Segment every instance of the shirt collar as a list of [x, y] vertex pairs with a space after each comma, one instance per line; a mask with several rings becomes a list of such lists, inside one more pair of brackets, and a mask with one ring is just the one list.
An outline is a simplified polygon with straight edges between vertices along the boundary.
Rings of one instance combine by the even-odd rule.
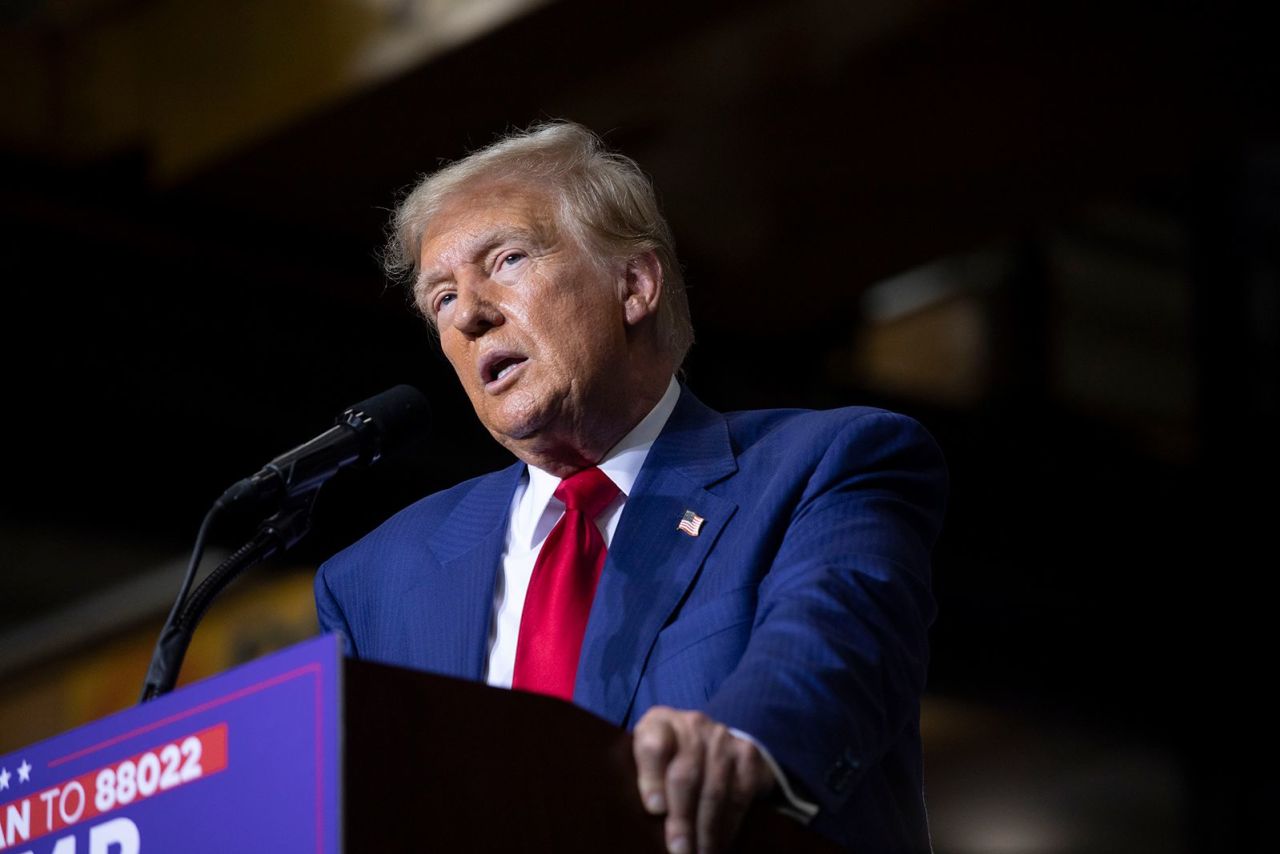
[[[613, 447], [597, 465], [618, 487], [623, 496], [629, 495], [651, 448], [674, 410], [680, 395], [680, 386], [673, 376], [662, 397], [644, 418]], [[554, 491], [562, 479], [529, 464], [527, 489], [522, 502], [523, 530], [532, 531], [554, 497]]]

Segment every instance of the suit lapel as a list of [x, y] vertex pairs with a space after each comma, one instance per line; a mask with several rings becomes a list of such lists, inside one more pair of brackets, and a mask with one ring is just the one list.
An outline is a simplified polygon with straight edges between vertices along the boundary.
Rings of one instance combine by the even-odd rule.
[[[724, 417], [704, 406], [685, 388], [674, 411], [650, 452], [626, 504], [598, 586], [583, 643], [574, 698], [576, 703], [620, 725], [629, 709], [653, 643], [697, 577], [707, 555], [738, 505], [709, 492], [705, 488], [737, 471]], [[687, 509], [704, 519], [695, 537], [678, 530], [677, 526]]]
[[441, 572], [409, 591], [405, 603], [424, 627], [427, 641], [422, 654], [428, 657], [427, 669], [479, 681], [483, 676], [493, 605], [494, 588], [505, 540], [512, 497], [524, 471], [524, 463], [518, 463], [481, 480], [460, 502], [444, 523], [434, 532], [428, 546], [440, 563]]

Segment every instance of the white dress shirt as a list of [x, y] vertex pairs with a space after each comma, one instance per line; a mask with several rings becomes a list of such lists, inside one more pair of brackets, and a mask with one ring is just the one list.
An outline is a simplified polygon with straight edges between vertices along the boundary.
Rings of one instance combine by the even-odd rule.
[[[526, 472], [513, 497], [500, 574], [495, 585], [494, 609], [491, 624], [486, 681], [491, 685], [507, 688], [511, 687], [520, 622], [527, 590], [537, 556], [546, 538], [565, 511], [565, 505], [553, 495], [561, 479], [534, 466], [526, 466]], [[661, 399], [642, 421], [611, 449], [597, 465], [619, 489], [619, 493], [595, 521], [603, 536], [606, 548], [610, 546], [625, 504], [651, 447], [665, 425], [679, 398], [680, 388], [673, 377]]]

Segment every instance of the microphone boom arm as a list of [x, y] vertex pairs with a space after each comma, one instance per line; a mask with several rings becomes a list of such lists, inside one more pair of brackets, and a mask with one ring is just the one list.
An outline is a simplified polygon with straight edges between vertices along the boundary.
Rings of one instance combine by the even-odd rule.
[[319, 490], [318, 485], [314, 490], [291, 498], [280, 511], [259, 525], [253, 537], [212, 571], [170, 615], [158, 638], [145, 679], [139, 702], [145, 702], [172, 691], [195, 629], [216, 596], [248, 568], [287, 550], [301, 540], [310, 529], [312, 508]]

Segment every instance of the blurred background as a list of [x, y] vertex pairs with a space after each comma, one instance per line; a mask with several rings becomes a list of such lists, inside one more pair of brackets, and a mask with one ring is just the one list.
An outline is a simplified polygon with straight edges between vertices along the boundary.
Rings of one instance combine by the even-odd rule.
[[[537, 119], [570, 118], [592, 127], [654, 176], [686, 267], [698, 339], [686, 369], [692, 389], [714, 407], [880, 405], [915, 415], [937, 436], [952, 466], [952, 503], [934, 567], [939, 607], [924, 724], [928, 797], [937, 852], [1237, 852], [1263, 849], [1280, 809], [1270, 635], [1280, 382], [1280, 139], [1275, 32], [1245, 3], [920, 0], [620, 3], [562, 0], [3, 0], [0, 5], [0, 255], [6, 437], [0, 503], [0, 754], [132, 704], [203, 513], [226, 486], [327, 427], [344, 407], [402, 381], [425, 390], [437, 421], [429, 440], [392, 463], [339, 477], [321, 493], [313, 536], [285, 561], [258, 568], [215, 604], [188, 659], [184, 680], [208, 675], [315, 633], [309, 581], [317, 563], [417, 496], [509, 461], [478, 425], [442, 356], [376, 262], [389, 208], [418, 175]], [[235, 530], [214, 533], [213, 557], [238, 543]]]

